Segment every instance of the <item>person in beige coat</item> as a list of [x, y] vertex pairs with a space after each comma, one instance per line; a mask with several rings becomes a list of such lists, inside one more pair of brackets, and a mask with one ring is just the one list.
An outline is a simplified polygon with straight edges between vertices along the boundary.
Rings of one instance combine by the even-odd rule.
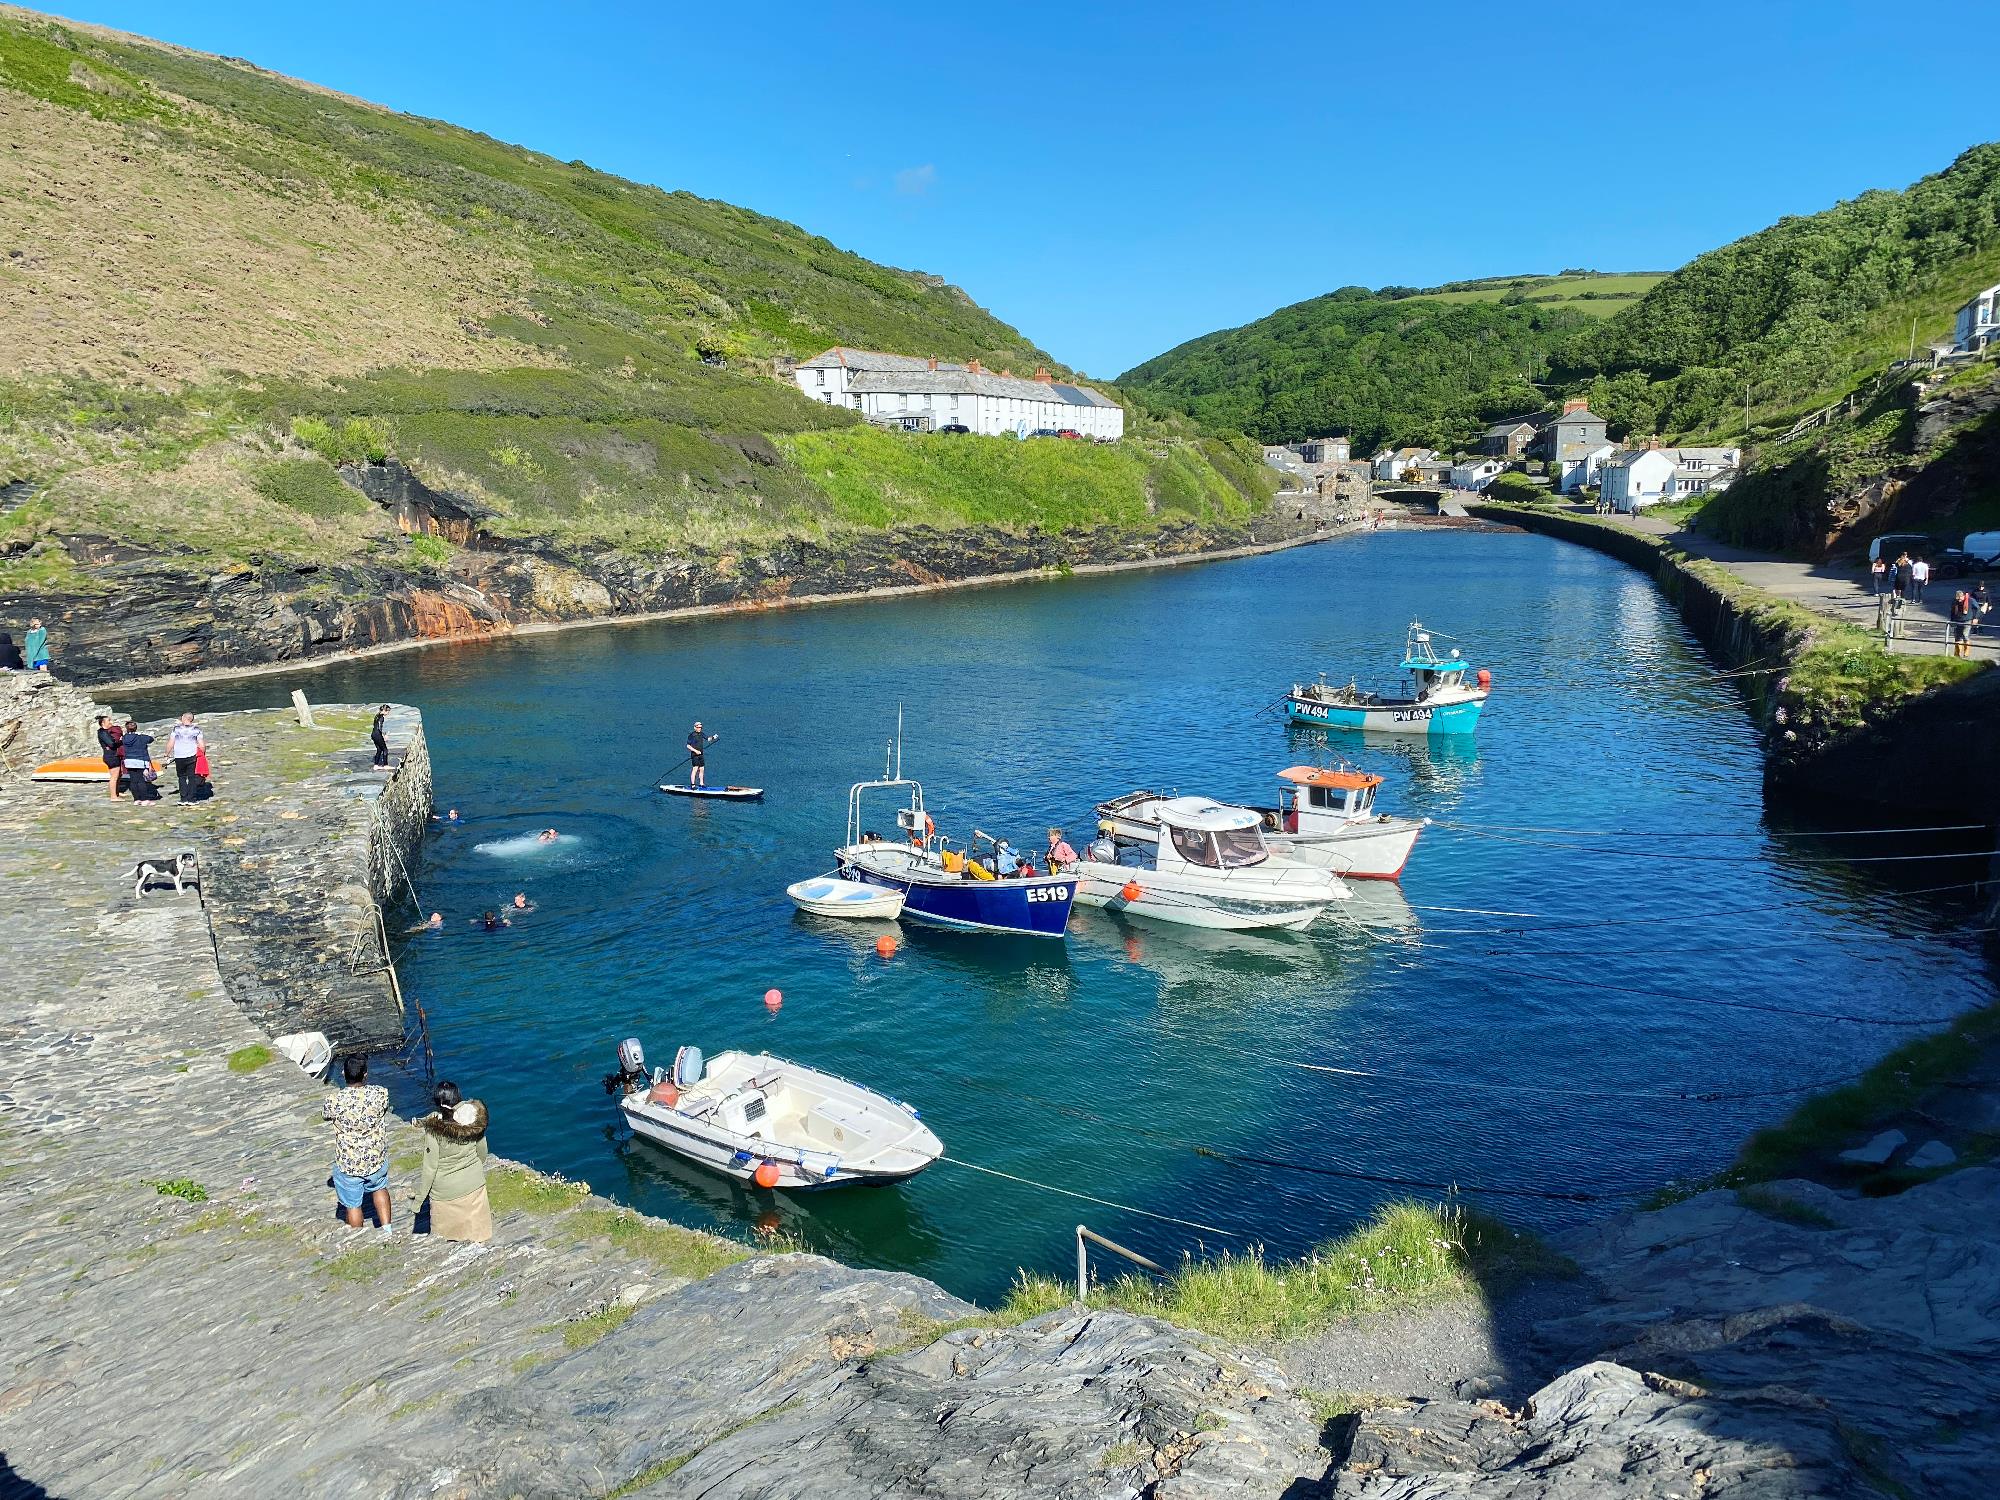
[[441, 1081], [434, 1091], [435, 1112], [416, 1121], [423, 1133], [424, 1153], [415, 1200], [420, 1207], [427, 1197], [430, 1201], [430, 1234], [457, 1241], [486, 1242], [492, 1237], [492, 1223], [485, 1178], [487, 1113], [481, 1101], [463, 1099], [459, 1088], [450, 1081]]

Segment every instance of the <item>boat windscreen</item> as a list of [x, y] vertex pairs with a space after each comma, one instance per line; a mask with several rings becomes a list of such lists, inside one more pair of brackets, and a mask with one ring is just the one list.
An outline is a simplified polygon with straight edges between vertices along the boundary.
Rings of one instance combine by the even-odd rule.
[[1260, 829], [1252, 827], [1221, 830], [1214, 834], [1221, 868], [1234, 868], [1253, 865], [1266, 859], [1268, 852]]
[[1169, 824], [1168, 829], [1176, 851], [1187, 863], [1214, 868], [1218, 862], [1210, 841], [1210, 835], [1203, 831]]

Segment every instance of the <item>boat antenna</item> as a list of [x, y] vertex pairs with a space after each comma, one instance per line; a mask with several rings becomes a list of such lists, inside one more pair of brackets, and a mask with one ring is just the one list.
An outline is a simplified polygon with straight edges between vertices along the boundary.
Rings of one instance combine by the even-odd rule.
[[901, 780], [901, 743], [903, 731], [903, 706], [900, 700], [898, 704], [897, 727], [895, 745], [895, 779]]

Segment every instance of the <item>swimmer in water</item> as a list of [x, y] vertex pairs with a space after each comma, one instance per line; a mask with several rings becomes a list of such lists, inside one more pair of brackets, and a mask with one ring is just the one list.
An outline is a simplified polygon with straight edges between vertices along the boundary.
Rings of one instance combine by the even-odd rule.
[[433, 912], [428, 919], [407, 929], [409, 934], [440, 930], [443, 925], [443, 919], [441, 913]]
[[517, 892], [511, 900], [511, 910], [522, 912], [530, 912], [535, 909], [534, 904], [529, 901], [524, 892]]
[[486, 931], [495, 931], [512, 925], [508, 919], [489, 909], [483, 913], [481, 917], [475, 920]]
[[538, 841], [545, 844], [552, 843], [558, 840], [558, 832], [554, 827], [544, 829], [540, 834]]
[[455, 824], [461, 821], [459, 811], [453, 806], [445, 815], [433, 815], [433, 821], [451, 824]]

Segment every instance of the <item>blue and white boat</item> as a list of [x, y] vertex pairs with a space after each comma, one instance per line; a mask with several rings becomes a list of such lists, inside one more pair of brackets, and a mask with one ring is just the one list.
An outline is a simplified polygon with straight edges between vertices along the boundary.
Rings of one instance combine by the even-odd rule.
[[[925, 808], [921, 784], [900, 776], [900, 763], [896, 775], [854, 784], [850, 790], [846, 843], [835, 851], [839, 877], [902, 893], [901, 920], [945, 929], [1062, 939], [1076, 892], [1076, 880], [1068, 876], [977, 878], [968, 867], [971, 861], [954, 855], [948, 868], [945, 846]], [[886, 840], [863, 830], [862, 812], [864, 793], [908, 789], [908, 804], [895, 810], [896, 841]]]
[[1477, 671], [1473, 684], [1465, 681], [1469, 666], [1454, 648], [1447, 657], [1440, 657], [1433, 648], [1431, 633], [1414, 621], [1409, 628], [1402, 670], [1410, 676], [1409, 696], [1387, 697], [1359, 689], [1353, 681], [1339, 688], [1328, 683], [1323, 674], [1315, 684], [1295, 684], [1286, 700], [1291, 721], [1331, 728], [1404, 734], [1467, 735], [1473, 733], [1491, 689], [1491, 673], [1484, 668]]

